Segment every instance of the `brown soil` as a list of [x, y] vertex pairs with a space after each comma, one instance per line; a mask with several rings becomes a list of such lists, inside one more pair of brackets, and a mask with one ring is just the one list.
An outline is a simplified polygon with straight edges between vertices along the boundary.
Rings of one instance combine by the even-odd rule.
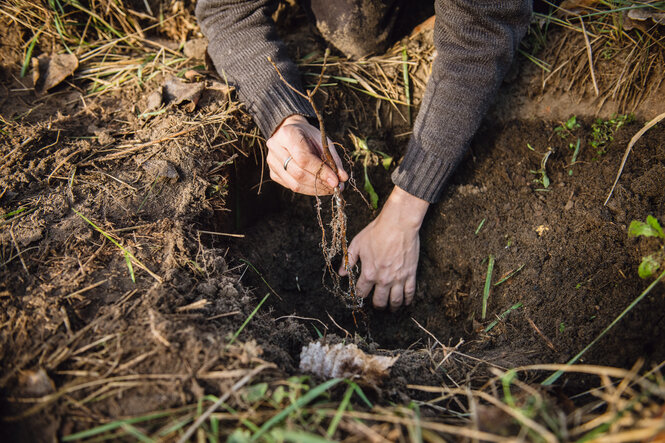
[[[640, 141], [607, 208], [603, 205], [628, 139], [641, 126], [637, 122], [620, 130], [607, 154], [597, 155], [588, 144], [590, 119], [584, 120], [582, 128], [564, 141], [552, 131], [558, 124], [539, 121], [511, 121], [483, 127], [469, 154], [441, 202], [431, 208], [421, 234], [422, 241], [418, 291], [413, 306], [395, 314], [366, 308], [367, 325], [357, 324], [349, 310], [322, 287], [323, 260], [317, 247], [321, 236], [312, 199], [282, 193], [280, 210], [260, 215], [262, 220], [244, 230], [246, 238], [234, 241], [233, 254], [247, 258], [284, 300], [271, 299], [277, 314], [319, 318], [332, 332], [344, 334], [329, 320], [327, 312], [347, 331], [359, 334], [386, 349], [420, 348], [429, 338], [415, 323], [414, 319], [446, 345], [453, 346], [462, 338], [468, 343], [462, 348], [475, 354], [501, 359], [507, 365], [541, 362], [565, 362], [587, 344], [648, 285], [636, 275], [637, 264], [652, 244], [627, 238], [627, 226], [632, 219], [644, 219], [647, 213], [663, 219], [665, 157], [658, 145], [665, 133], [658, 127]], [[629, 316], [582, 359], [587, 362], [628, 367], [640, 357], [659, 363], [665, 356], [665, 347], [658, 337], [663, 325], [662, 287], [635, 309]], [[523, 265], [520, 272], [491, 291], [486, 322], [480, 318], [488, 255], [496, 256], [493, 283]], [[373, 216], [359, 197], [349, 193], [350, 232], [358, 232]], [[539, 169], [542, 155], [548, 147], [554, 150], [546, 165], [552, 184], [545, 192], [530, 171]], [[388, 173], [378, 166], [371, 171], [372, 180], [383, 198], [389, 193]], [[488, 333], [481, 332], [488, 322], [520, 301], [523, 305]], [[578, 137], [585, 141], [577, 164], [570, 166], [572, 151], [567, 145]], [[260, 279], [250, 273], [245, 277], [254, 286], [262, 287]], [[474, 233], [481, 221], [486, 220], [478, 234]], [[527, 149], [527, 143], [536, 148], [537, 153]], [[266, 190], [269, 199], [274, 200], [274, 193]]]
[[[401, 355], [388, 382], [373, 394], [380, 402], [405, 401], [418, 396], [405, 385], [462, 382], [486, 376], [488, 363], [505, 367], [536, 362], [565, 362], [592, 340], [648, 285], [636, 276], [640, 258], [656, 246], [654, 242], [627, 238], [627, 224], [650, 214], [665, 222], [665, 127], [655, 126], [636, 145], [612, 200], [602, 206], [628, 141], [644, 122], [623, 126], [602, 156], [590, 148], [592, 117], [581, 117], [582, 127], [564, 139], [553, 133], [558, 123], [544, 119], [487, 121], [441, 201], [431, 208], [423, 229], [418, 292], [413, 306], [394, 314], [366, 308], [356, 318], [324, 288], [320, 235], [312, 198], [293, 195], [265, 182], [258, 197], [260, 154], [249, 118], [223, 95], [209, 92], [199, 102], [196, 115], [176, 106], [149, 121], [137, 117], [143, 98], [164, 80], [157, 76], [144, 92], [129, 90], [87, 99], [77, 85], [63, 85], [40, 97], [18, 84], [16, 60], [8, 58], [1, 68], [3, 125], [0, 134], [0, 334], [0, 415], [0, 440], [31, 441], [61, 437], [108, 420], [194, 403], [205, 393], [220, 394], [233, 383], [219, 373], [249, 367], [264, 359], [276, 367], [262, 376], [271, 381], [297, 373], [300, 347], [324, 333], [335, 341], [347, 334], [365, 350]], [[663, 289], [661, 284], [585, 356], [583, 362], [629, 367], [641, 358], [651, 364], [665, 359]], [[367, 117], [347, 116], [331, 119], [331, 135], [348, 143], [347, 130], [370, 138], [370, 146], [400, 157], [407, 140], [402, 125], [379, 129]], [[491, 291], [486, 320], [479, 317], [489, 254], [496, 257], [493, 281], [523, 265], [520, 272]], [[136, 283], [131, 280], [123, 253], [74, 211], [76, 210], [112, 236], [164, 281], [160, 282], [134, 264]], [[348, 190], [349, 231], [355, 234], [375, 215], [355, 192]], [[260, 277], [240, 259], [248, 260], [275, 291], [233, 344], [229, 340], [269, 290]], [[378, 193], [384, 200], [390, 189], [389, 173], [377, 166], [368, 171]], [[545, 150], [554, 149], [546, 165], [551, 186], [544, 192], [534, 180]], [[226, 138], [218, 122], [200, 118], [229, 111], [227, 125], [240, 135]], [[438, 366], [444, 355], [432, 336], [451, 348], [464, 340], [454, 357]], [[486, 333], [489, 322], [518, 302], [523, 304]], [[569, 145], [580, 138], [583, 149], [575, 165]], [[243, 238], [213, 235], [203, 231], [245, 234]], [[7, 54], [16, 54], [19, 41], [6, 43]], [[30, 401], [57, 392], [46, 401]], [[235, 162], [219, 164], [237, 153]], [[104, 384], [81, 386], [96, 379]]]

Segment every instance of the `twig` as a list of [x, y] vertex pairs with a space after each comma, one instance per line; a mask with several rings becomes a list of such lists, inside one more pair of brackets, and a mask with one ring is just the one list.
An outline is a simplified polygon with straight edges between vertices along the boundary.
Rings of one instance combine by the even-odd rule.
[[99, 281], [84, 288], [78, 290], [72, 293], [65, 296], [64, 298], [66, 299], [70, 298], [75, 297], [87, 291], [95, 288], [107, 282], [109, 280], [108, 278]]
[[665, 113], [662, 113], [649, 122], [639, 131], [633, 136], [629, 143], [622, 159], [621, 164], [614, 182], [610, 191], [603, 205], [606, 206], [613, 193], [622, 173], [626, 163], [628, 157], [632, 149], [635, 144], [648, 130], [654, 126], [659, 122], [665, 118]]
[[199, 233], [214, 235], [221, 236], [225, 236], [237, 238], [243, 238], [246, 236], [243, 234], [239, 234], [227, 233], [210, 231], [202, 230], [198, 230]]
[[31, 275], [30, 274], [24, 260], [22, 256], [22, 253], [19, 247], [19, 245], [17, 241], [13, 232], [13, 227], [14, 226], [10, 227], [10, 233], [12, 240], [13, 241], [18, 254], [17, 254], [24, 269], [27, 275]]
[[161, 334], [157, 329], [155, 323], [155, 318], [154, 313], [151, 309], [149, 312], [149, 322], [150, 330], [152, 334], [157, 340], [158, 341], [167, 347], [170, 347], [170, 342], [166, 339]]
[[328, 312], [326, 312], [326, 313], [335, 326], [336, 326], [346, 334], [345, 337], [353, 337], [347, 330], [340, 326]]
[[531, 318], [527, 317], [526, 316], [527, 321], [536, 332], [545, 342], [550, 349], [556, 352], [557, 352], [556, 348], [555, 347], [551, 341], [542, 332], [539, 327], [535, 324]]
[[588, 59], [590, 71], [591, 76], [596, 96], [600, 96], [599, 90], [596, 79], [593, 64], [593, 57], [591, 45], [588, 38], [584, 23], [581, 17], [579, 19], [581, 24], [582, 32], [585, 41]]

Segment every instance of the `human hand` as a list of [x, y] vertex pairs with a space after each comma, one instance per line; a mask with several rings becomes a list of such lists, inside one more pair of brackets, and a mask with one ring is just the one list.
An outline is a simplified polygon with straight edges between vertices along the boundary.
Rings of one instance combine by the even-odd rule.
[[333, 193], [333, 189], [341, 182], [345, 182], [349, 177], [343, 168], [341, 160], [334, 147], [333, 143], [328, 139], [328, 146], [338, 168], [337, 174], [321, 160], [322, 156], [321, 135], [320, 131], [309, 123], [305, 117], [298, 115], [293, 115], [286, 118], [271, 137], [267, 141], [268, 152], [267, 161], [270, 171], [270, 179], [295, 192], [308, 195], [328, 195]]
[[[428, 207], [429, 203], [414, 196], [396, 186], [378, 216], [354, 238], [348, 248], [349, 264], [353, 267], [359, 259], [362, 264], [360, 276], [356, 284], [356, 295], [365, 298], [374, 287], [373, 304], [376, 308], [384, 308], [389, 304], [391, 311], [398, 309], [403, 303], [408, 305], [412, 302], [416, 288], [416, 273], [419, 256], [419, 230]], [[349, 273], [342, 267], [339, 272], [343, 277]]]

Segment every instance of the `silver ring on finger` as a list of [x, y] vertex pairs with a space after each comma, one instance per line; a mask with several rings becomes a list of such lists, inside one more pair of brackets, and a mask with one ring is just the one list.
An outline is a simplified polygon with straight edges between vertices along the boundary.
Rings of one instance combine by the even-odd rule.
[[292, 156], [289, 156], [285, 161], [283, 165], [284, 170], [286, 171], [289, 163], [293, 158]]

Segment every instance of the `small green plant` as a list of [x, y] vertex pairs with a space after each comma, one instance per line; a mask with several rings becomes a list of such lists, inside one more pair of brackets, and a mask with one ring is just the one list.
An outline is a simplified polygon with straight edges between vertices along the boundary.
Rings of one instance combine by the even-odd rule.
[[559, 126], [554, 129], [555, 134], [564, 139], [569, 135], [576, 129], [580, 128], [580, 124], [578, 123], [575, 115], [572, 115], [567, 121], [563, 123]]
[[354, 152], [351, 155], [354, 160], [362, 159], [364, 171], [364, 189], [368, 194], [370, 198], [370, 203], [373, 209], [377, 209], [379, 198], [369, 178], [368, 170], [368, 166], [372, 165], [376, 165], [380, 162], [387, 171], [393, 162], [393, 158], [387, 154], [380, 151], [370, 149], [367, 142], [367, 139], [363, 139], [351, 133], [349, 133], [355, 148]]
[[655, 237], [661, 239], [661, 246], [659, 250], [647, 256], [643, 257], [638, 269], [639, 276], [644, 279], [653, 277], [661, 268], [665, 268], [665, 234], [657, 219], [650, 215], [646, 217], [646, 222], [642, 222], [634, 219], [629, 226], [628, 233], [630, 237]]
[[581, 139], [577, 137], [577, 142], [575, 143], [576, 144], [572, 143], [569, 144], [569, 148], [573, 150], [573, 156], [570, 164], [571, 168], [567, 171], [569, 175], [573, 175], [573, 172], [572, 167], [576, 162], [580, 152], [581, 143]]
[[547, 161], [549, 157], [553, 152], [550, 148], [543, 156], [541, 160], [541, 165], [540, 169], [536, 170], [531, 170], [530, 173], [540, 176], [533, 181], [543, 186], [541, 190], [547, 190], [550, 184], [550, 180], [547, 174], [546, 167]]
[[635, 117], [631, 114], [627, 114], [623, 115], [614, 115], [608, 120], [596, 119], [591, 128], [592, 131], [590, 144], [596, 151], [597, 155], [604, 155], [607, 151], [608, 146], [614, 139], [614, 134], [623, 126], [633, 121]]

